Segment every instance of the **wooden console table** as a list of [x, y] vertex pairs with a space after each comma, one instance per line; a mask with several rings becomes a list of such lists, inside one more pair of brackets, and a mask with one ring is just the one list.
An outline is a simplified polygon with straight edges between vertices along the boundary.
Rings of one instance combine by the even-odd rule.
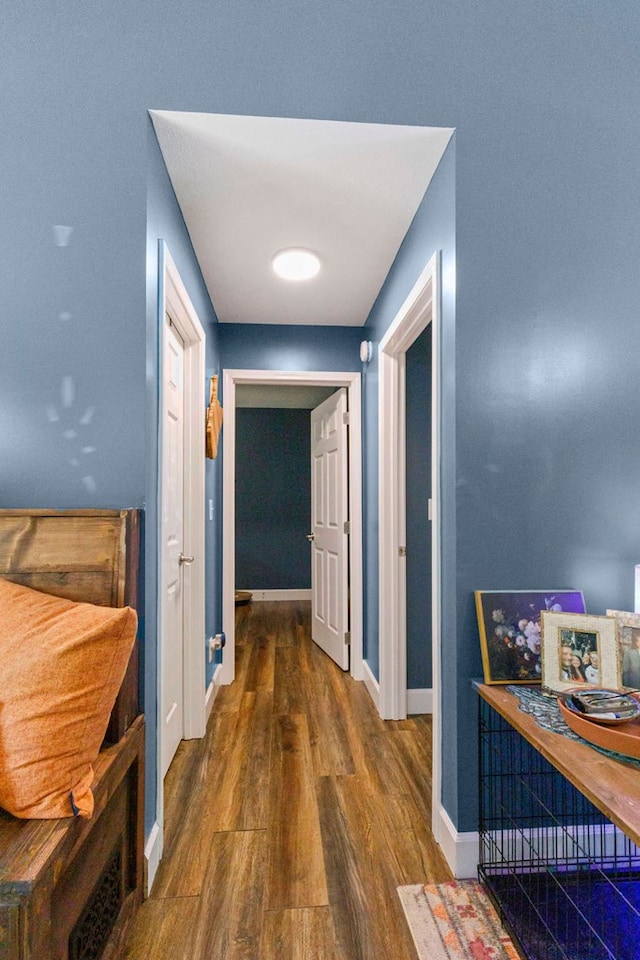
[[640, 771], [636, 768], [602, 754], [583, 742], [577, 742], [543, 729], [538, 725], [533, 717], [520, 710], [517, 698], [502, 686], [479, 684], [477, 688], [481, 697], [499, 714], [612, 822], [636, 844], [640, 846]]
[[534, 716], [520, 710], [518, 696], [499, 685], [475, 684], [480, 700], [480, 854], [479, 873], [522, 957], [533, 960], [637, 960], [640, 955], [640, 768], [594, 749], [590, 745], [540, 727]]

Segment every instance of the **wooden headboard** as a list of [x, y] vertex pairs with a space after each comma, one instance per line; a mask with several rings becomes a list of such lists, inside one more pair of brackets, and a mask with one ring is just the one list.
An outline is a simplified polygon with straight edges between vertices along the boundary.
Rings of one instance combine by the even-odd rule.
[[[0, 576], [40, 591], [73, 600], [108, 606], [131, 606], [137, 609], [140, 548], [139, 524], [141, 516], [137, 510], [112, 511], [106, 510], [0, 510]], [[136, 641], [128, 669], [111, 717], [106, 742], [117, 742], [139, 712], [138, 681], [138, 645]]]

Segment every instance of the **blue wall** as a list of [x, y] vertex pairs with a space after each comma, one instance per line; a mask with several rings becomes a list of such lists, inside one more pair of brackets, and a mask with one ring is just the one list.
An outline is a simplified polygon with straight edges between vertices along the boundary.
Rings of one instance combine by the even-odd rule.
[[[454, 158], [452, 148], [438, 172], [439, 190], [424, 202], [437, 219], [429, 225], [420, 212], [371, 319], [371, 339], [379, 339], [433, 248], [444, 249], [445, 325], [440, 361], [443, 369], [443, 723], [446, 808], [458, 831], [476, 827], [475, 733], [469, 679], [481, 673], [471, 590], [549, 584], [583, 587], [590, 611], [630, 607], [640, 531], [639, 397], [633, 389], [640, 346], [638, 249], [640, 245], [639, 7], [624, 0], [606, 6], [593, 0], [483, 0], [458, 0], [427, 8], [418, 0], [302, 3], [294, 20], [288, 2], [181, 3], [132, 4], [123, 0], [21, 5], [12, 0], [3, 7], [0, 92], [3, 122], [0, 156], [4, 192], [0, 234], [5, 330], [0, 365], [0, 496], [3, 506], [143, 506], [151, 463], [145, 308], [145, 257], [148, 108], [455, 126], [455, 231], [457, 287], [453, 275]], [[376, 557], [375, 368], [367, 370], [367, 617], [375, 668]], [[84, 485], [47, 410], [50, 405], [70, 417], [93, 406], [90, 436], [94, 490]], [[68, 247], [54, 246], [52, 225], [74, 226]]]
[[428, 517], [428, 501], [431, 496], [431, 443], [432, 331], [429, 325], [406, 352], [406, 545], [407, 549], [406, 570], [407, 598], [406, 622], [407, 636], [407, 685], [409, 689], [430, 688], [432, 684], [432, 600], [431, 523]]
[[[456, 138], [453, 138], [444, 154], [367, 322], [368, 331], [374, 343], [378, 342], [393, 320], [419, 275], [435, 251], [439, 251], [442, 279], [439, 365], [440, 369], [441, 576], [442, 586], [441, 611], [441, 636], [443, 755], [450, 759], [462, 717], [457, 703], [469, 701], [469, 677], [478, 676], [477, 632], [471, 625], [464, 639], [457, 636], [456, 485], [456, 198]], [[378, 667], [377, 626], [378, 622], [377, 589], [378, 564], [377, 523], [378, 497], [376, 467], [378, 453], [377, 434], [377, 357], [375, 350], [365, 389], [365, 430], [367, 487], [365, 493], [368, 627], [367, 632], [367, 659]], [[474, 712], [464, 711], [463, 723], [466, 737], [459, 756], [465, 786], [461, 788], [468, 824], [476, 822], [475, 794], [466, 785], [475, 783], [476, 738], [473, 732]], [[459, 765], [448, 760], [443, 766], [442, 779], [443, 803], [449, 814], [457, 807]], [[413, 647], [407, 654], [413, 665], [416, 651]], [[462, 700], [451, 693], [459, 687]], [[473, 581], [462, 590], [473, 590]], [[408, 513], [408, 527], [415, 521]]]
[[360, 370], [359, 345], [363, 337], [362, 327], [318, 327], [285, 325], [225, 324], [219, 326], [220, 345], [223, 368], [292, 371], [332, 371], [336, 372], [355, 371]]
[[[217, 319], [206, 288], [149, 118], [147, 118], [148, 167], [147, 266], [147, 363], [148, 419], [150, 428], [148, 432], [149, 449], [146, 498], [149, 512], [156, 510], [157, 482], [155, 467], [157, 459], [158, 407], [157, 363], [159, 343], [158, 312], [158, 243], [162, 239], [174, 261], [206, 335], [204, 396], [207, 406], [209, 402], [209, 381], [211, 376], [221, 374], [221, 368]], [[205, 460], [205, 475], [206, 521], [205, 538], [207, 591], [205, 617], [206, 636], [221, 631], [221, 597], [216, 585], [221, 584], [221, 568], [222, 458], [220, 452], [215, 460]], [[208, 664], [206, 681], [208, 685], [214, 668]], [[208, 500], [213, 500], [213, 519], [210, 518]], [[148, 575], [157, 576], [155, 568]]]
[[[374, 344], [373, 359], [364, 371], [364, 446], [365, 580], [366, 584], [365, 657], [377, 677], [379, 666], [378, 635], [378, 490], [377, 473], [378, 451], [378, 367], [377, 346], [402, 305], [415, 282], [434, 252], [440, 251], [442, 281], [441, 339], [440, 361], [444, 374], [441, 378], [441, 468], [443, 479], [441, 502], [443, 521], [442, 579], [447, 591], [443, 603], [448, 605], [450, 616], [455, 616], [455, 242], [455, 139], [451, 139], [367, 321], [366, 332]], [[425, 388], [418, 370], [410, 371], [408, 402], [409, 429], [414, 424], [412, 393]], [[411, 490], [407, 504], [407, 527], [420, 529], [421, 524], [416, 514], [419, 509]], [[411, 662], [410, 687], [420, 686], [413, 674], [418, 653], [412, 643], [407, 650], [408, 666]], [[423, 537], [415, 547], [417, 553], [428, 549]], [[412, 628], [419, 613], [411, 605], [408, 613], [413, 619]], [[416, 575], [415, 566], [408, 563], [408, 576]], [[451, 720], [455, 723], [455, 707]]]
[[306, 537], [311, 527], [310, 411], [301, 409], [239, 408], [236, 412], [236, 589], [309, 589], [311, 585], [310, 547]]

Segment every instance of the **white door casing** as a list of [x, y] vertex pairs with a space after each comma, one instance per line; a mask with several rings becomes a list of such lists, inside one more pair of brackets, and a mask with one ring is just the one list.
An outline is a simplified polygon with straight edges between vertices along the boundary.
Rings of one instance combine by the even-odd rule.
[[183, 735], [183, 705], [184, 701], [183, 680], [183, 611], [184, 593], [182, 584], [184, 565], [181, 561], [184, 542], [184, 344], [168, 314], [165, 314], [163, 329], [163, 352], [162, 427], [163, 436], [162, 485], [164, 493], [162, 508], [162, 540], [160, 546], [162, 553], [163, 664], [160, 694], [160, 720], [162, 728], [161, 776], [165, 776]]
[[349, 628], [348, 539], [346, 525], [348, 521], [347, 404], [347, 391], [342, 387], [311, 412], [311, 486], [312, 616], [311, 620], [312, 638], [344, 671], [349, 668], [349, 648], [346, 641], [346, 635]]
[[160, 285], [158, 301], [159, 359], [158, 368], [159, 395], [158, 418], [158, 510], [157, 531], [158, 575], [157, 584], [158, 674], [157, 681], [158, 695], [156, 767], [157, 808], [156, 819], [145, 853], [148, 868], [147, 889], [151, 886], [163, 849], [164, 802], [162, 689], [165, 674], [169, 668], [165, 663], [164, 584], [168, 581], [165, 569], [163, 518], [165, 514], [166, 481], [163, 476], [163, 459], [168, 440], [165, 434], [163, 415], [165, 375], [163, 349], [165, 315], [169, 315], [184, 345], [183, 440], [183, 554], [195, 557], [192, 563], [182, 565], [183, 617], [183, 643], [182, 658], [183, 706], [182, 735], [185, 739], [201, 737], [205, 731], [205, 619], [204, 615], [205, 581], [205, 469], [204, 446], [205, 386], [205, 333], [165, 243], [161, 240], [159, 244], [159, 271]]
[[380, 713], [384, 719], [401, 719], [407, 716], [406, 638], [406, 518], [406, 440], [405, 353], [429, 323], [432, 327], [432, 352], [433, 356], [431, 398], [432, 450], [431, 516], [432, 554], [432, 605], [433, 787], [432, 824], [435, 837], [439, 839], [442, 771], [441, 740], [441, 689], [440, 664], [441, 622], [440, 539], [440, 423], [439, 401], [440, 381], [440, 256], [436, 252], [428, 262], [379, 345], [379, 573]]
[[349, 559], [351, 644], [350, 649], [350, 672], [353, 679], [364, 680], [363, 661], [362, 496], [361, 399], [361, 378], [359, 373], [351, 372], [249, 370], [228, 369], [223, 371], [223, 400], [225, 423], [222, 433], [223, 443], [223, 626], [226, 636], [226, 645], [223, 650], [221, 683], [231, 683], [235, 673], [235, 407], [236, 385], [243, 384], [331, 386], [347, 389], [351, 436], [349, 447], [349, 513], [351, 528]]

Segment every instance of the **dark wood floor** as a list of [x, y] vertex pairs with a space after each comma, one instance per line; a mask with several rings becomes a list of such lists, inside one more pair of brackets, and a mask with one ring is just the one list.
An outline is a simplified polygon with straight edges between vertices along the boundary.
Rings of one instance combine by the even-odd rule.
[[431, 725], [428, 716], [397, 722], [381, 722], [364, 687], [337, 668], [310, 640], [308, 603], [253, 603], [237, 610], [237, 680], [217, 697], [206, 738], [182, 743], [165, 782], [165, 851], [150, 898], [143, 904], [123, 960], [415, 960], [415, 951], [396, 894], [397, 885], [450, 880], [452, 876], [430, 832]]

